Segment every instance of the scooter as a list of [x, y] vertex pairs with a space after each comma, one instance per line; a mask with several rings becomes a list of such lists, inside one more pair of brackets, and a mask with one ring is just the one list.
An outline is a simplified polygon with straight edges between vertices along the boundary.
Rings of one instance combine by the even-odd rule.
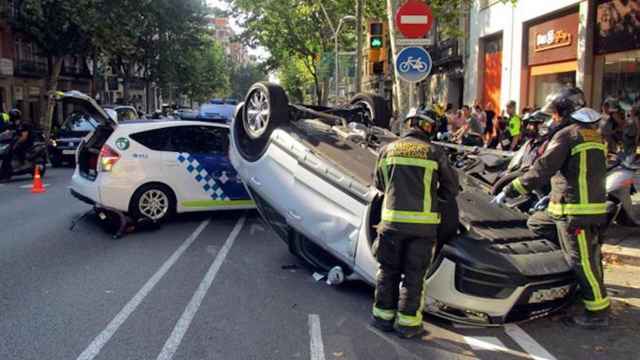
[[[14, 156], [12, 159], [10, 174], [3, 174], [7, 180], [10, 180], [13, 176], [26, 175], [34, 175], [36, 167], [39, 167], [40, 175], [43, 176], [46, 170], [47, 158], [47, 150], [44, 141], [36, 141], [32, 147], [27, 150], [24, 163]], [[6, 131], [0, 135], [0, 169], [2, 168], [5, 155], [7, 155], [14, 143], [14, 139], [15, 135], [13, 131]]]

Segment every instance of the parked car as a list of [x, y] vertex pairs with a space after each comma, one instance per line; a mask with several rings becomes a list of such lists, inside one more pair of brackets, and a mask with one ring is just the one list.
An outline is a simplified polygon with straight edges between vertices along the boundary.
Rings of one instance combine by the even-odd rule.
[[92, 132], [95, 131], [99, 124], [98, 121], [86, 113], [80, 112], [74, 112], [64, 121], [60, 127], [53, 132], [48, 146], [48, 151], [49, 159], [53, 167], [59, 167], [66, 163], [71, 164], [75, 163], [76, 150], [82, 139]]
[[175, 113], [175, 114], [179, 119], [186, 120], [197, 120], [199, 112], [190, 108], [179, 108]]
[[125, 122], [140, 119], [137, 110], [133, 106], [123, 105], [104, 105], [103, 108], [108, 111], [106, 112], [112, 116], [116, 115], [115, 119], [119, 122]]
[[226, 123], [230, 123], [233, 117], [236, 105], [230, 104], [225, 104], [223, 100], [213, 103], [202, 104], [199, 110], [198, 120], [216, 122]]
[[228, 158], [229, 130], [227, 125], [194, 121], [166, 120], [151, 121], [147, 120], [130, 121], [118, 124], [88, 96], [75, 92], [62, 95], [61, 100], [84, 105], [91, 117], [97, 121], [98, 125], [94, 132], [82, 141], [77, 152], [77, 164], [72, 178], [70, 191], [74, 197], [99, 209], [128, 214], [135, 219], [145, 218], [161, 223], [175, 213], [198, 211], [245, 209], [255, 207]]
[[[380, 148], [398, 137], [389, 131], [389, 112], [383, 99], [372, 95], [358, 95], [347, 106], [335, 108], [289, 104], [285, 91], [276, 84], [258, 83], [251, 87], [243, 104], [238, 108], [232, 126], [231, 160], [255, 201], [260, 214], [278, 236], [284, 240], [290, 251], [322, 271], [334, 272], [332, 278], [362, 280], [373, 285], [378, 265], [371, 250], [376, 233], [383, 196], [373, 185], [373, 173]], [[426, 276], [425, 311], [454, 321], [485, 326], [491, 326], [545, 316], [569, 304], [575, 289], [575, 280], [558, 244], [536, 236], [526, 228], [526, 215], [516, 210], [493, 206], [490, 195], [463, 182], [463, 190], [458, 198], [461, 226], [456, 235], [438, 244], [433, 263]]]

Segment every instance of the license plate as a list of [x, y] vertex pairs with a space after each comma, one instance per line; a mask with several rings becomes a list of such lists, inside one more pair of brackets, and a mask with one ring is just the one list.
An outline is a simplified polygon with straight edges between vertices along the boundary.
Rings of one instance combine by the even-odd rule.
[[64, 155], [75, 155], [76, 151], [77, 150], [63, 150], [62, 153]]
[[566, 297], [569, 293], [571, 289], [571, 285], [564, 286], [546, 289], [541, 289], [536, 291], [532, 293], [529, 299], [529, 304], [536, 304], [559, 299]]

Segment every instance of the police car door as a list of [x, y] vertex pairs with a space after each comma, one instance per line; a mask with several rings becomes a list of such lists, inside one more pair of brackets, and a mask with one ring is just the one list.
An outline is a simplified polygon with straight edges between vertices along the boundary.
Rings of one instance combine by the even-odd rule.
[[176, 155], [178, 164], [177, 172], [185, 179], [178, 184], [181, 199], [178, 200], [178, 207], [183, 211], [196, 211], [226, 209], [236, 209], [252, 207], [253, 203], [247, 193], [228, 157], [229, 131], [227, 127], [213, 125], [194, 125], [177, 127], [171, 135], [173, 148], [177, 151]]

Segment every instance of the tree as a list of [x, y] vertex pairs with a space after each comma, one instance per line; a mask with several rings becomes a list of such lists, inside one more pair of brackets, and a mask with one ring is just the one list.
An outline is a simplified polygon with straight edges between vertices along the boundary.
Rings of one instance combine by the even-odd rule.
[[49, 138], [55, 103], [55, 98], [51, 95], [57, 91], [58, 81], [65, 57], [73, 55], [86, 55], [90, 53], [94, 44], [94, 33], [92, 26], [96, 18], [96, 0], [23, 0], [16, 3], [17, 15], [14, 25], [18, 31], [23, 34], [36, 45], [47, 59], [49, 66], [49, 73], [47, 81], [48, 98], [47, 107], [43, 121], [45, 138]]
[[250, 63], [248, 64], [235, 65], [231, 64], [230, 84], [231, 86], [231, 97], [237, 99], [243, 99], [247, 93], [251, 85], [257, 82], [267, 80], [267, 72], [264, 64], [258, 64]]
[[203, 103], [215, 96], [224, 96], [228, 94], [229, 90], [229, 73], [223, 49], [217, 42], [210, 40], [204, 47], [189, 50], [185, 55], [180, 63], [175, 65], [177, 72], [180, 76], [180, 80], [177, 84], [177, 91], [182, 94], [186, 95], [193, 101]]

